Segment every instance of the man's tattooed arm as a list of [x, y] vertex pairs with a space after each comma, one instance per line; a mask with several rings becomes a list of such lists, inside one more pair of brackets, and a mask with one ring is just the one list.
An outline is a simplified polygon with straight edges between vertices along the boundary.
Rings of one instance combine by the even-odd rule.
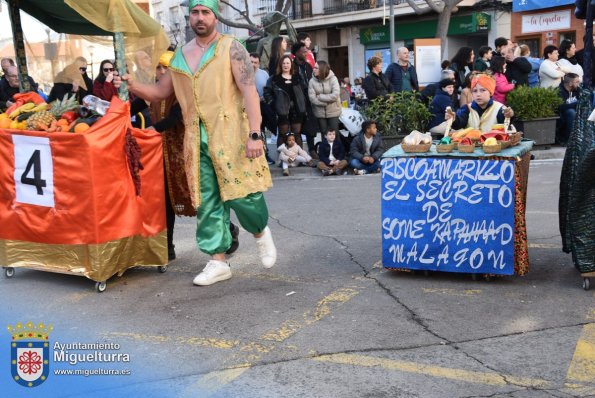
[[251, 131], [260, 131], [261, 118], [260, 109], [260, 99], [256, 89], [255, 80], [255, 75], [253, 67], [250, 61], [249, 54], [243, 46], [238, 41], [234, 41], [231, 46], [230, 50], [231, 62], [231, 67], [235, 82], [238, 88], [241, 92], [244, 99], [245, 110], [248, 117], [249, 125]]
[[254, 85], [255, 83], [253, 66], [252, 65], [247, 51], [238, 41], [234, 40], [230, 48], [231, 64], [233, 73], [238, 86], [243, 85]]

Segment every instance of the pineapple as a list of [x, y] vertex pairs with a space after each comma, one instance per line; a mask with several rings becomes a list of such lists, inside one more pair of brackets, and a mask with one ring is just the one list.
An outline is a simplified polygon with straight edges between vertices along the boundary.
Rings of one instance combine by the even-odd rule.
[[55, 121], [65, 112], [79, 109], [79, 105], [76, 99], [76, 93], [71, 96], [64, 96], [62, 100], [56, 100], [49, 104], [50, 106], [50, 110], [37, 112], [27, 119], [27, 128], [31, 130], [42, 130], [41, 124], [48, 127]]
[[27, 130], [40, 130], [44, 129], [39, 125], [42, 124], [47, 127], [48, 127], [56, 120], [54, 116], [51, 112], [47, 111], [41, 111], [34, 114], [27, 119]]
[[61, 115], [65, 112], [70, 111], [78, 111], [80, 107], [79, 103], [76, 99], [76, 92], [71, 97], [65, 96], [60, 100], [56, 100], [49, 104], [51, 106], [50, 111], [56, 119], [59, 119]]

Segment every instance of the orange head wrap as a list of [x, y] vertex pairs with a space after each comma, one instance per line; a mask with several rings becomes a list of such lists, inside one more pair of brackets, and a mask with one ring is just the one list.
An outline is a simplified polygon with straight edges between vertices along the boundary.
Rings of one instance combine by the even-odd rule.
[[478, 84], [487, 89], [490, 93], [490, 95], [493, 95], [495, 90], [496, 84], [495, 80], [490, 76], [486, 74], [479, 74], [473, 78], [471, 82], [471, 89], [472, 89]]

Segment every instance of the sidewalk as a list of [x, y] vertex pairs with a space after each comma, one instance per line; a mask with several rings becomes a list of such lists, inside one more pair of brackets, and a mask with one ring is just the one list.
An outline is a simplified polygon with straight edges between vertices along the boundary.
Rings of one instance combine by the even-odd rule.
[[[300, 167], [290, 168], [290, 176], [286, 177], [282, 175], [282, 168], [276, 163], [270, 166], [271, 174], [273, 178], [282, 178], [286, 179], [293, 178], [305, 178], [318, 177], [323, 178], [320, 172], [317, 168], [307, 167]], [[564, 157], [566, 148], [557, 146], [536, 146], [531, 152], [534, 156], [534, 160], [562, 160]], [[273, 160], [277, 160], [277, 152], [274, 144], [268, 144], [269, 154]], [[329, 176], [328, 178], [337, 178], [337, 176]]]

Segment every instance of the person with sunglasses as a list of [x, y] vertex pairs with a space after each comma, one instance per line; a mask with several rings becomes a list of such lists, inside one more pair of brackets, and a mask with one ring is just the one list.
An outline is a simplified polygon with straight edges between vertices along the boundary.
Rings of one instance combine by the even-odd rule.
[[73, 62], [64, 68], [64, 70], [57, 74], [54, 80], [54, 85], [48, 97], [48, 102], [51, 102], [57, 99], [61, 100], [62, 98], [76, 94], [76, 98], [79, 103], [82, 103], [82, 99], [88, 94], [90, 93], [93, 86], [93, 81], [87, 76], [87, 60], [83, 57], [77, 57]]
[[112, 97], [118, 95], [118, 91], [113, 82], [114, 77], [118, 73], [114, 62], [110, 60], [103, 60], [100, 65], [100, 70], [98, 75], [93, 84], [93, 95], [107, 101], [111, 101]]

